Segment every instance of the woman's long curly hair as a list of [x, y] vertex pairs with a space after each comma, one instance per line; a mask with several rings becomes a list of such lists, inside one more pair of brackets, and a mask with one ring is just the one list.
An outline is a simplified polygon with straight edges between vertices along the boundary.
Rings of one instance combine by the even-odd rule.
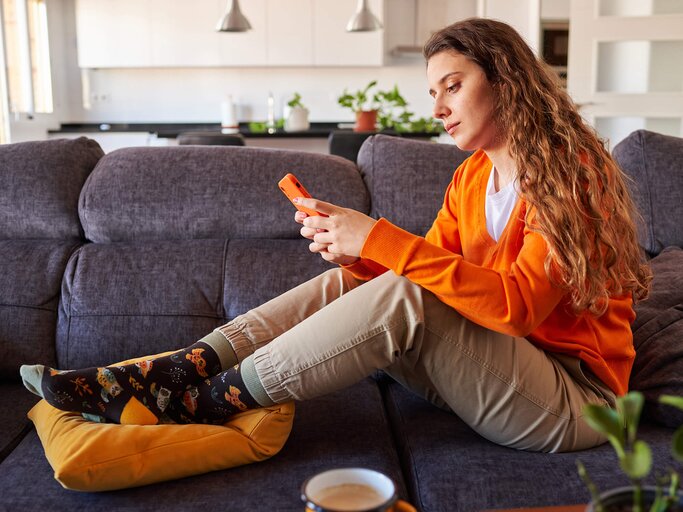
[[584, 122], [572, 100], [560, 86], [554, 72], [536, 57], [518, 33], [511, 27], [496, 20], [472, 18], [451, 25], [434, 34], [423, 47], [425, 60], [442, 51], [455, 51], [480, 65], [493, 89], [495, 100], [495, 119], [516, 163], [520, 193], [531, 208], [527, 208], [527, 224], [530, 209], [536, 213], [532, 228], [542, 235], [549, 249], [545, 262], [545, 270], [550, 280], [569, 294], [572, 310], [577, 314], [587, 310], [596, 315], [604, 314], [610, 298], [630, 293], [636, 301], [647, 297], [652, 274], [639, 247], [634, 219], [639, 218], [626, 184], [627, 178], [612, 158], [593, 129]]

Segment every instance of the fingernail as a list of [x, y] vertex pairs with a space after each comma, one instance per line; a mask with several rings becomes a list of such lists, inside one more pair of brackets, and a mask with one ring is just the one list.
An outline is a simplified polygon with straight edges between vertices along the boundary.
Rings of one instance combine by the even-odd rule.
[[298, 204], [299, 202], [299, 198], [297, 197], [293, 199], [293, 202]]

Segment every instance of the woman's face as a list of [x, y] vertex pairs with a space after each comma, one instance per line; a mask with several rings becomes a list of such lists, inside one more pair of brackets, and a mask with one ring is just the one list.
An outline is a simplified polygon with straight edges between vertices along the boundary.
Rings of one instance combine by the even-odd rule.
[[446, 130], [460, 149], [471, 151], [479, 149], [488, 150], [494, 149], [498, 143], [498, 130], [494, 117], [494, 95], [493, 90], [482, 68], [458, 52], [452, 51], [443, 51], [433, 55], [427, 62], [427, 78], [430, 89], [429, 93], [434, 99], [433, 117], [441, 120]]

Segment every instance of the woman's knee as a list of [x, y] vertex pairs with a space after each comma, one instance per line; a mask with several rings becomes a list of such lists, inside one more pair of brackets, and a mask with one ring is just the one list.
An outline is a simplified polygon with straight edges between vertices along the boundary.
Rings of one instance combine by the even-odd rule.
[[341, 295], [359, 286], [364, 282], [358, 279], [347, 269], [340, 267], [335, 267], [324, 272], [321, 276], [326, 285], [330, 285], [339, 290], [340, 294]]

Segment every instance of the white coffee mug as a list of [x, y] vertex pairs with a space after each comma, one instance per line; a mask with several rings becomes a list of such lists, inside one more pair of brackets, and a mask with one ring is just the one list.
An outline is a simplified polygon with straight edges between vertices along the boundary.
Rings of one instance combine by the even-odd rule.
[[389, 477], [377, 471], [364, 468], [342, 468], [324, 471], [308, 479], [302, 486], [302, 499], [306, 505], [306, 512], [384, 512], [390, 510], [397, 500], [396, 486]]

